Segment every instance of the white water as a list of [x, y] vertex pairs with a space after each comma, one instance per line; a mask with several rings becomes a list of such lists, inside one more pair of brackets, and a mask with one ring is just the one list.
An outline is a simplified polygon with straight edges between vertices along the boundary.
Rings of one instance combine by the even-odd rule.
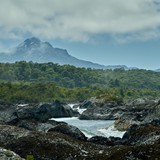
[[[121, 137], [123, 136], [125, 132], [121, 132], [116, 130], [113, 125], [114, 121], [108, 120], [79, 120], [78, 117], [72, 117], [70, 118], [53, 118], [50, 120], [61, 121], [62, 121], [74, 126], [78, 127], [85, 135], [85, 136], [89, 138], [97, 135], [100, 136], [108, 137], [112, 136], [117, 137]], [[76, 108], [72, 107], [75, 105], [79, 105], [77, 104], [68, 104], [73, 110], [77, 110], [81, 115], [86, 109], [82, 109], [78, 107]]]
[[73, 110], [77, 110], [81, 115], [86, 109], [82, 109], [78, 107], [76, 108], [72, 108], [76, 105], [79, 105], [77, 104], [68, 104]]
[[50, 120], [61, 121], [62, 121], [74, 126], [78, 127], [86, 136], [86, 137], [90, 138], [90, 137], [98, 135], [101, 136], [109, 137], [110, 136], [118, 137], [122, 137], [124, 133], [125, 132], [120, 132], [115, 130], [113, 126], [114, 121], [102, 120], [80, 120], [76, 117], [71, 117], [73, 118], [53, 118]]

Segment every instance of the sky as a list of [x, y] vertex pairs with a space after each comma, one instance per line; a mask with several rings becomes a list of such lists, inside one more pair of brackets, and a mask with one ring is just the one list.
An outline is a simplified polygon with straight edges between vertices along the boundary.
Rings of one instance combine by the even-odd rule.
[[126, 65], [130, 67], [135, 67], [149, 69], [155, 69], [160, 68], [160, 61], [159, 63], [160, 55], [160, 0], [84, 0], [1, 0], [0, 5], [0, 52], [13, 48], [26, 39], [32, 37], [36, 37], [44, 41], [48, 41], [55, 47], [67, 49], [70, 54], [80, 59], [86, 60], [105, 65]]

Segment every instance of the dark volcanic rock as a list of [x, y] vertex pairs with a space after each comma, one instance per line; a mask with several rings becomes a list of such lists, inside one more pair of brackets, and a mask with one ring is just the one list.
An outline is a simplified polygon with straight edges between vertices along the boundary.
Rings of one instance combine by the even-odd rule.
[[124, 135], [122, 139], [123, 144], [131, 145], [150, 144], [148, 145], [156, 144], [160, 144], [160, 120], [156, 120], [154, 121], [153, 121], [149, 123], [137, 125], [135, 124], [130, 127]]
[[88, 104], [89, 106], [91, 103], [91, 107], [88, 106], [88, 109], [81, 114], [80, 119], [90, 119], [115, 120], [120, 118], [127, 119], [128, 121], [128, 116], [130, 120], [137, 121], [143, 121], [146, 116], [155, 105], [157, 105], [158, 101], [158, 100], [137, 99], [135, 100], [125, 102], [121, 102], [121, 103], [113, 101], [111, 102], [107, 102], [102, 99], [100, 100], [89, 100], [84, 102], [84, 104]]
[[85, 135], [76, 127], [68, 124], [60, 124], [56, 126], [55, 127], [48, 130], [48, 132], [58, 132], [69, 135], [70, 136], [80, 140], [86, 140], [87, 139]]
[[30, 106], [30, 105], [25, 107], [21, 107], [16, 110], [14, 114], [16, 115], [18, 119], [35, 119], [39, 121], [46, 121], [51, 118], [69, 117], [75, 116], [77, 113], [74, 112], [70, 107], [59, 102], [55, 102], [53, 103], [49, 103], [39, 104], [34, 106]]
[[121, 139], [122, 138], [114, 137], [108, 137], [110, 138], [99, 136], [93, 136], [95, 137], [90, 137], [92, 138], [88, 139], [88, 142], [90, 142], [103, 145], [112, 146], [119, 144], [119, 142]]
[[[92, 100], [92, 105], [91, 107], [87, 107], [89, 108], [81, 114], [79, 118], [81, 119], [94, 120], [113, 120], [118, 119], [121, 115], [122, 117], [123, 113], [127, 110], [126, 109], [122, 104], [118, 104], [118, 103], [113, 101], [111, 102], [106, 102], [102, 100], [93, 101], [95, 102], [94, 104]], [[87, 102], [90, 103], [90, 102], [91, 101]]]
[[117, 146], [109, 148], [108, 151], [106, 158], [102, 159], [105, 160], [159, 160], [160, 158], [160, 152], [159, 147], [160, 149], [160, 144], [156, 144], [154, 145], [144, 145], [128, 146]]
[[[151, 143], [137, 143], [137, 137], [139, 139], [140, 136], [135, 135], [135, 137], [133, 137], [136, 131], [140, 134], [141, 133], [137, 127], [137, 126], [133, 127], [130, 132], [130, 135], [125, 137], [132, 144], [133, 140], [136, 142], [134, 146], [130, 146], [125, 144], [126, 145], [118, 145], [111, 147], [107, 147], [107, 145], [99, 145], [100, 141], [107, 142], [116, 142], [120, 140], [112, 137], [111, 136], [109, 140], [102, 137], [96, 137], [92, 139], [92, 143], [75, 139], [68, 135], [56, 132], [47, 132], [49, 133], [41, 132], [34, 132], [24, 129], [12, 126], [6, 125], [0, 125], [0, 146], [4, 148], [9, 149], [13, 151], [25, 159], [27, 155], [33, 155], [34, 158], [38, 160], [56, 160], [61, 159], [78, 160], [80, 159], [87, 160], [91, 159], [96, 160], [118, 160], [139, 159], [146, 160], [159, 159], [160, 152], [159, 147], [160, 149], [160, 143], [155, 141]], [[159, 126], [159, 121], [154, 121], [153, 124], [148, 124], [155, 127], [149, 127], [150, 133], [154, 130], [154, 131], [158, 131], [157, 127]], [[146, 140], [150, 136], [153, 138], [150, 134], [144, 134], [144, 138], [146, 136]], [[146, 133], [148, 126], [146, 126], [144, 132]], [[132, 137], [132, 141], [130, 141], [130, 137]], [[144, 129], [142, 125], [140, 128]], [[138, 146], [137, 144], [142, 144]], [[143, 139], [143, 137], [142, 142], [144, 142]]]
[[160, 104], [159, 100], [152, 100], [142, 99], [139, 99], [125, 103], [127, 109], [128, 108], [127, 112], [123, 112], [125, 113], [117, 120], [116, 121], [114, 125], [116, 126], [114, 127], [121, 131], [124, 131], [128, 129], [131, 125], [135, 124], [139, 125], [137, 124], [149, 123], [154, 120], [159, 119], [160, 115]]
[[[7, 125], [8, 124], [23, 128], [33, 131], [42, 131], [46, 132], [49, 130], [60, 132], [66, 134], [67, 134], [72, 137], [82, 140], [86, 140], [86, 138], [84, 134], [77, 128], [73, 126], [67, 124], [63, 122], [58, 122], [50, 120], [48, 120], [49, 118], [56, 117], [69, 117], [77, 115], [77, 112], [73, 111], [70, 107], [59, 102], [57, 102], [53, 103], [35, 104], [26, 105], [10, 106], [5, 108], [4, 111], [7, 113], [8, 109], [10, 112], [10, 110], [12, 111], [7, 114]], [[11, 118], [8, 115], [15, 118]], [[1, 109], [3, 109], [2, 106]]]
[[56, 102], [50, 103], [33, 104], [19, 105], [4, 104], [0, 104], [0, 122], [3, 123], [7, 123], [12, 124], [17, 123], [17, 121], [24, 119], [34, 119], [37, 121], [45, 122], [46, 121], [51, 118], [68, 117], [77, 116], [80, 114], [76, 111], [74, 111], [70, 108], [71, 107], [57, 101]]
[[159, 101], [155, 104], [154, 104], [150, 111], [148, 113], [144, 120], [144, 122], [150, 122], [157, 119], [160, 119], [160, 101]]
[[105, 148], [101, 146], [82, 141], [76, 139], [64, 134], [56, 132], [47, 132], [49, 133], [41, 132], [33, 132], [20, 128], [7, 125], [4, 126], [0, 125], [0, 146], [11, 150], [20, 155], [22, 157], [26, 159], [27, 155], [31, 155], [35, 158], [33, 159], [42, 160], [71, 159], [75, 160], [76, 159], [93, 159], [99, 155], [99, 151], [104, 150]]
[[95, 148], [95, 146], [90, 144], [86, 144], [82, 142], [78, 141], [76, 141], [70, 137], [60, 133], [55, 133], [51, 132], [46, 134], [45, 135], [41, 133], [35, 133], [26, 137], [24, 137], [20, 138], [13, 143], [7, 145], [7, 147], [24, 157], [29, 154], [34, 156], [33, 157], [37, 160], [51, 160], [68, 159], [70, 160], [83, 159], [85, 160], [87, 156], [87, 158], [94, 159], [94, 157], [97, 153], [96, 149], [98, 151], [100, 147]]
[[91, 108], [96, 106], [97, 99], [94, 97], [93, 97], [88, 100], [86, 100], [79, 105], [80, 108], [84, 109]]
[[46, 132], [50, 129], [60, 124], [62, 124], [65, 122], [57, 122], [53, 120], [49, 120], [45, 122], [41, 122], [34, 119], [20, 119], [18, 120], [14, 123], [10, 123], [12, 122], [8, 123], [8, 124], [23, 128], [33, 131], [42, 131]]
[[81, 119], [92, 120], [116, 120], [114, 124], [114, 127], [119, 130], [122, 131], [124, 131], [128, 129], [131, 125], [136, 124], [146, 123], [151, 121], [160, 117], [160, 101], [158, 100], [153, 100], [138, 98], [140, 99], [131, 100], [124, 102], [120, 102], [112, 101], [108, 102], [103, 99], [95, 99], [86, 101], [80, 105], [83, 106], [87, 106], [87, 110], [82, 113], [79, 118]]
[[45, 122], [46, 121], [51, 118], [70, 117], [74, 116], [78, 116], [80, 114], [76, 111], [71, 109], [70, 106], [66, 105], [57, 101], [56, 102], [50, 103], [32, 104], [18, 105], [14, 105], [0, 102], [0, 123], [9, 123], [13, 124], [20, 120], [21, 119], [34, 119], [37, 121]]
[[0, 102], [0, 122], [3, 123], [7, 122], [8, 121], [14, 120], [16, 117], [13, 113], [15, 112], [16, 106], [15, 105], [7, 104], [9, 103]]
[[140, 109], [142, 107], [146, 107], [149, 106], [147, 107], [152, 106], [156, 104], [158, 104], [156, 103], [160, 100], [156, 99], [158, 100], [152, 100], [145, 98], [138, 98], [138, 99], [126, 101], [125, 104], [127, 106], [132, 106], [134, 109], [134, 105], [138, 110], [137, 105]]
[[76, 127], [71, 125], [66, 124], [68, 123], [62, 122], [57, 122], [53, 120], [49, 120], [45, 122], [36, 121], [35, 119], [18, 119], [20, 120], [13, 124], [12, 125], [23, 128], [33, 131], [37, 131], [52, 132], [59, 132], [65, 134], [66, 134], [77, 139], [84, 140], [86, 140], [87, 139], [83, 133]]
[[137, 117], [137, 113], [127, 113], [127, 112], [123, 114], [119, 119], [114, 122], [114, 126], [117, 130], [121, 131], [125, 131], [131, 126], [134, 124], [140, 124], [141, 120], [140, 122], [139, 119]]
[[2, 147], [9, 143], [11, 143], [15, 141], [17, 139], [21, 137], [24, 137], [30, 134], [31, 132], [28, 130], [22, 128], [14, 127], [16, 126], [4, 125], [0, 125], [0, 146]]

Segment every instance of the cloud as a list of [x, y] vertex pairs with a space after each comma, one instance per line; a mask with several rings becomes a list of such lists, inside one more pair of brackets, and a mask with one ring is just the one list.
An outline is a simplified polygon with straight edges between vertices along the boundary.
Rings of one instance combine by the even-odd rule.
[[154, 38], [155, 34], [159, 36], [160, 19], [159, 4], [156, 0], [128, 0], [130, 1], [122, 0], [67, 0], [11, 0], [1, 0], [0, 11], [0, 31], [1, 39], [7, 39], [5, 38], [15, 39], [22, 38], [25, 34], [29, 34], [34, 36], [41, 37], [47, 39], [65, 39], [75, 41], [88, 41], [93, 35], [102, 34], [107, 34], [112, 35], [115, 37], [122, 37], [118, 39], [121, 39], [125, 37], [130, 40], [130, 37], [139, 39], [139, 37], [146, 39]]
[[157, 29], [153, 30], [145, 30], [140, 32], [128, 34], [118, 34], [112, 35], [112, 38], [117, 42], [121, 44], [126, 44], [124, 43], [139, 41], [143, 42], [146, 41], [160, 38], [160, 31]]

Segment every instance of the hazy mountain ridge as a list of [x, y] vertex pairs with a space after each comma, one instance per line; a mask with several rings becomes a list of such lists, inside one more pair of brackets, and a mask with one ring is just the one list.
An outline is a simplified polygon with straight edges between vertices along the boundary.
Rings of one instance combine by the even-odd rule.
[[46, 62], [50, 62], [57, 63], [61, 65], [67, 64], [76, 66], [77, 67], [82, 67], [100, 69], [111, 69], [120, 68], [129, 69], [127, 66], [123, 65], [112, 65], [106, 66], [95, 63], [88, 61], [77, 59], [77, 58], [72, 56], [68, 53], [66, 49], [55, 48], [48, 42], [42, 42], [40, 39], [33, 37], [29, 39], [27, 39], [16, 47], [16, 48], [10, 51], [10, 53], [0, 53], [0, 62], [13, 62], [25, 60], [26, 61], [30, 61], [42, 63]]
[[160, 69], [156, 69], [155, 72], [160, 72]]

